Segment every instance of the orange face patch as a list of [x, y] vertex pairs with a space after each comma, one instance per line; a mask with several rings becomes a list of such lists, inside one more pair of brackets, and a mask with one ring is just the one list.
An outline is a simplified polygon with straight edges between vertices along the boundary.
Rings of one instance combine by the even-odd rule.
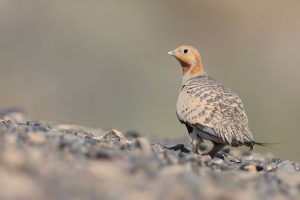
[[172, 51], [172, 55], [174, 55], [180, 63], [183, 69], [183, 74], [186, 74], [191, 68], [190, 74], [193, 75], [200, 73], [201, 75], [202, 67], [200, 56], [197, 50], [194, 48], [190, 46], [182, 46]]

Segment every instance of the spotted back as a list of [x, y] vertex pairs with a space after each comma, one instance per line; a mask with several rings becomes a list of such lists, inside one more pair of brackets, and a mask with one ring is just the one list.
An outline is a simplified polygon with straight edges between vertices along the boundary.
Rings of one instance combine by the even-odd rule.
[[207, 75], [202, 75], [189, 80], [183, 85], [178, 98], [177, 107], [177, 116], [181, 122], [195, 127], [200, 126], [211, 130], [209, 134], [213, 134], [214, 137], [218, 137], [222, 142], [231, 145], [241, 145], [246, 142], [253, 141], [253, 137], [248, 126], [248, 120], [241, 100], [238, 95], [218, 82], [213, 78]]

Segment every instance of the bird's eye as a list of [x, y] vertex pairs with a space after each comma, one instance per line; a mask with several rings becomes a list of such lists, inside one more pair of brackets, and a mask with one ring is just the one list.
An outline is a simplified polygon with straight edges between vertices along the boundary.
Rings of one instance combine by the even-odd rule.
[[188, 53], [188, 49], [184, 49], [183, 52], [184, 54]]

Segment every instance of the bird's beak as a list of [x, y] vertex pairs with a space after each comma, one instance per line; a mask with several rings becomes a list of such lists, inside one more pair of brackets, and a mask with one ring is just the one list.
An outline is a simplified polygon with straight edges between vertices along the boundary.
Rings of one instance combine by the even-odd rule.
[[173, 50], [166, 53], [169, 55], [171, 55], [175, 56], [175, 50]]

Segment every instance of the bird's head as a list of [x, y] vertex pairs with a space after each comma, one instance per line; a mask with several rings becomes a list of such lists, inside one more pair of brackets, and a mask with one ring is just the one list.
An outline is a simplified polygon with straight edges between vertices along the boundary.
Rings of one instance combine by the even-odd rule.
[[197, 49], [191, 46], [188, 46], [184, 45], [179, 47], [174, 50], [168, 52], [168, 54], [174, 56], [180, 63], [183, 69], [183, 78], [187, 80], [194, 77], [199, 76], [204, 74], [203, 65], [202, 67], [201, 59], [200, 55]]

